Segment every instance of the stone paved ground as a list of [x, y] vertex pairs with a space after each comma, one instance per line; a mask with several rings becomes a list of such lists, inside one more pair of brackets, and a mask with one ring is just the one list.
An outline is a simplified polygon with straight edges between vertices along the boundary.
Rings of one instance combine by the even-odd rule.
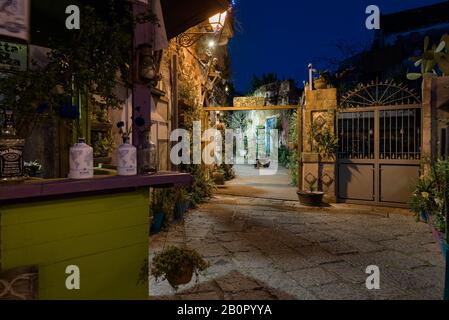
[[[211, 267], [199, 278], [198, 284], [193, 283], [183, 287], [175, 294], [166, 281], [157, 283], [150, 279], [150, 295], [152, 299], [228, 299], [254, 299], [258, 300], [281, 299], [297, 299], [301, 300], [324, 299], [441, 299], [444, 275], [442, 255], [427, 226], [422, 223], [416, 223], [414, 217], [397, 213], [387, 209], [377, 211], [354, 209], [359, 207], [343, 206], [338, 209], [318, 210], [299, 208], [296, 202], [238, 197], [219, 195], [210, 202], [188, 213], [184, 224], [175, 225], [167, 232], [150, 237], [150, 262], [156, 252], [169, 245], [188, 246], [197, 250], [211, 263]], [[378, 265], [381, 272], [381, 290], [367, 291], [365, 284], [366, 277], [365, 270], [368, 265]]]

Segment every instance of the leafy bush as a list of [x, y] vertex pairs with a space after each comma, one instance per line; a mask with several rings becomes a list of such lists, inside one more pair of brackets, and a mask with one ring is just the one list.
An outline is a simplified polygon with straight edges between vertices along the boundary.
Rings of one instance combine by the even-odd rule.
[[109, 153], [113, 151], [114, 147], [114, 142], [111, 134], [109, 133], [103, 133], [99, 132], [101, 133], [96, 134], [93, 145], [94, 154], [94, 158], [106, 157], [110, 154]]
[[189, 199], [189, 195], [187, 189], [183, 187], [177, 187], [173, 189], [174, 193], [174, 199], [173, 199], [175, 203], [184, 203]]
[[190, 199], [193, 206], [197, 206], [203, 202], [207, 199], [212, 197], [213, 193], [216, 189], [216, 185], [210, 176], [209, 171], [204, 165], [188, 165], [186, 171], [193, 176], [193, 184], [190, 189]]
[[75, 120], [79, 117], [78, 107], [72, 105], [72, 97], [76, 97], [80, 94], [87, 94], [90, 101], [95, 100], [94, 95], [101, 97], [110, 108], [119, 108], [124, 101], [117, 95], [116, 86], [121, 82], [131, 86], [132, 34], [131, 30], [137, 25], [145, 22], [158, 23], [156, 16], [150, 12], [145, 12], [134, 18], [129, 10], [128, 5], [120, 3], [114, 0], [107, 0], [109, 11], [105, 12], [100, 12], [92, 6], [86, 5], [81, 6], [84, 27], [77, 31], [71, 32], [71, 36], [61, 41], [50, 40], [49, 46], [51, 50], [48, 54], [48, 63], [44, 66], [37, 66], [34, 60], [30, 63], [34, 66], [25, 71], [19, 71], [0, 77], [0, 91], [2, 95], [0, 102], [0, 109], [13, 109], [15, 113], [17, 129], [25, 136], [31, 134], [29, 125], [42, 117], [38, 116], [50, 111], [64, 119]]
[[443, 233], [446, 231], [446, 207], [449, 203], [449, 160], [439, 160], [431, 165], [428, 174], [421, 176], [415, 186], [412, 197], [410, 202], [411, 210], [416, 213], [418, 219], [422, 213], [427, 213], [431, 216], [436, 228]]
[[289, 167], [291, 176], [291, 182], [293, 186], [298, 186], [298, 177], [299, 159], [297, 150], [298, 146], [298, 129], [299, 131], [298, 124], [298, 115], [295, 111], [290, 118], [290, 123], [289, 142], [291, 146], [291, 151]]
[[330, 154], [334, 153], [338, 149], [338, 145], [339, 141], [338, 139], [328, 126], [318, 124], [316, 121], [311, 126], [309, 135], [312, 137], [313, 143], [313, 151], [320, 154]]
[[291, 153], [289, 149], [285, 145], [281, 145], [279, 149], [279, 163], [284, 167], [288, 168], [290, 165], [290, 161]]
[[154, 189], [151, 199], [150, 213], [154, 214], [155, 213], [164, 213], [165, 215], [164, 225], [167, 226], [169, 222], [172, 218], [174, 213], [175, 198], [175, 194], [173, 188], [162, 188], [158, 189]]
[[[182, 171], [191, 174], [193, 178], [193, 185], [188, 189], [191, 205], [196, 206], [212, 196], [216, 187], [212, 179], [211, 180], [209, 169], [205, 165], [199, 164], [191, 164], [189, 165], [182, 165]], [[197, 105], [197, 107], [186, 108], [183, 112], [183, 116], [182, 127], [189, 131], [191, 137], [193, 135], [193, 125], [194, 121], [200, 121], [201, 117], [200, 109]], [[194, 96], [194, 94], [191, 87], [185, 86], [186, 91], [190, 96]], [[193, 150], [193, 141], [191, 141], [190, 149]]]
[[233, 165], [226, 164], [222, 164], [220, 167], [220, 172], [222, 172], [224, 176], [225, 181], [229, 181], [235, 178], [235, 172], [233, 168]]

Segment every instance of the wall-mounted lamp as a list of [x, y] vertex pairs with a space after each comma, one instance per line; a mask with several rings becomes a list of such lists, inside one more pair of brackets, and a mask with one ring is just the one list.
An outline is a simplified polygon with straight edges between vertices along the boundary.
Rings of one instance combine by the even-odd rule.
[[216, 42], [214, 40], [210, 40], [208, 44], [208, 47], [211, 49], [215, 47], [216, 47]]
[[209, 23], [214, 31], [215, 32], [219, 32], [224, 28], [228, 12], [226, 11], [223, 12], [218, 14], [217, 14], [210, 18], [209, 19]]
[[[201, 26], [202, 31], [198, 32], [186, 32], [182, 34], [177, 37], [177, 42], [179, 46], [187, 48], [192, 46], [198, 42], [202, 38], [208, 35], [214, 37], [220, 36], [222, 31], [223, 31], [228, 13], [228, 11], [224, 11], [226, 12], [219, 13], [209, 18], [208, 23]], [[216, 46], [216, 41], [209, 42], [209, 47], [211, 48]]]

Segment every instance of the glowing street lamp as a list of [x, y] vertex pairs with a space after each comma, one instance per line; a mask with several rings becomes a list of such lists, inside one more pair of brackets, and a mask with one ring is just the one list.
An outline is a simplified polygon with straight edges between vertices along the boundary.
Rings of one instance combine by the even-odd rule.
[[210, 40], [208, 44], [208, 47], [211, 49], [215, 47], [216, 47], [216, 42], [214, 40]]
[[224, 28], [228, 12], [226, 11], [217, 14], [212, 17], [209, 18], [209, 22], [214, 32], [219, 32]]
[[[227, 15], [228, 17], [228, 11], [224, 11], [213, 16], [208, 19], [208, 24], [204, 30], [200, 32], [187, 32], [182, 34], [177, 37], [177, 43], [182, 47], [190, 47], [192, 46], [205, 36], [210, 35], [215, 37], [220, 35], [225, 26]], [[210, 41], [208, 44], [209, 48], [212, 48], [216, 46], [216, 42]]]

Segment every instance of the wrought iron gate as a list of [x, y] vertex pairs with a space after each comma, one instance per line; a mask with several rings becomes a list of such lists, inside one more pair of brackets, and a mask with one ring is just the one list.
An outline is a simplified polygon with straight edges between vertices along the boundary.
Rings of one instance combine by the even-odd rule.
[[397, 85], [391, 81], [385, 82], [376, 82], [366, 85], [361, 85], [341, 99], [339, 112], [337, 114], [337, 132], [339, 140], [338, 159], [338, 196], [340, 200], [351, 202], [366, 203], [389, 206], [404, 206], [408, 203], [411, 192], [411, 186], [419, 176], [422, 140], [422, 124], [421, 103], [420, 99], [413, 91], [402, 85]]

